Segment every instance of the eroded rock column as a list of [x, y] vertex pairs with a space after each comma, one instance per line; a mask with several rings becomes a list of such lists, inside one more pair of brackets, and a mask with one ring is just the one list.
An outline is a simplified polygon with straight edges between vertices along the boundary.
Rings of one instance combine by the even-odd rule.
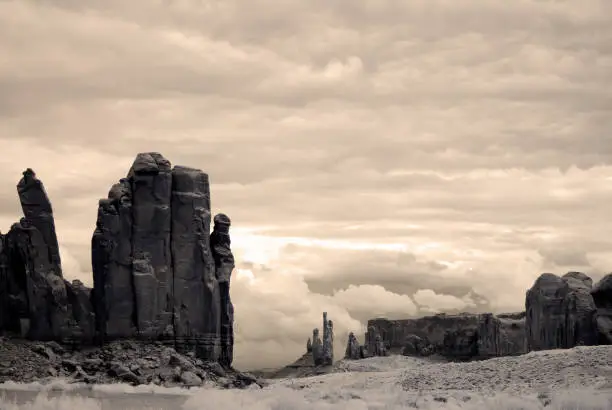
[[172, 289], [173, 283], [171, 240], [171, 231], [172, 217], [171, 213], [172, 179], [171, 164], [159, 153], [142, 153], [137, 156], [128, 175], [132, 193], [132, 215], [133, 219], [132, 234], [132, 264], [135, 293], [136, 322], [139, 335], [145, 339], [173, 338], [173, 314], [174, 306]]
[[198, 357], [215, 360], [219, 357], [219, 341], [220, 321], [223, 310], [220, 305], [219, 285], [215, 273], [215, 263], [211, 249], [210, 227], [211, 223], [209, 182], [208, 175], [199, 170], [187, 167], [175, 166], [172, 172], [172, 228], [171, 243], [174, 279], [174, 325], [177, 348], [190, 349], [197, 346]]
[[96, 313], [96, 326], [102, 339], [108, 340], [133, 337], [137, 332], [136, 326], [135, 293], [132, 271], [132, 203], [131, 187], [127, 179], [123, 179], [112, 187], [107, 198], [99, 201], [98, 216], [92, 240], [92, 264], [94, 284], [94, 288], [91, 299]]
[[38, 251], [46, 250], [47, 258], [54, 273], [59, 276], [62, 276], [59, 248], [54, 222], [52, 206], [44, 187], [43, 183], [36, 177], [36, 174], [30, 167], [23, 172], [23, 177], [19, 182], [17, 186], [18, 194], [24, 215], [31, 225], [37, 229], [42, 236], [45, 246]]
[[228, 216], [224, 214], [217, 214], [214, 219], [214, 228], [210, 240], [216, 268], [216, 275], [219, 285], [220, 294], [221, 324], [220, 333], [221, 349], [219, 361], [223, 366], [230, 367], [233, 360], [233, 354], [234, 332], [233, 328], [234, 314], [234, 309], [230, 295], [230, 284], [231, 274], [235, 266], [234, 257], [231, 251], [231, 242], [229, 234], [229, 230], [231, 222]]

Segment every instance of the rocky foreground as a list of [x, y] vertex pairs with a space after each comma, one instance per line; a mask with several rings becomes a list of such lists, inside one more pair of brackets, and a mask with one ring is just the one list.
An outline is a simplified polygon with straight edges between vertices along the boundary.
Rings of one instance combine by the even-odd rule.
[[382, 357], [372, 357], [357, 361], [345, 360], [336, 363], [328, 374], [296, 379], [278, 380], [279, 384], [298, 390], [316, 389], [321, 382], [340, 385], [348, 391], [368, 388], [397, 387], [403, 391], [433, 394], [440, 397], [448, 397], [459, 391], [464, 397], [474, 393], [481, 395], [504, 393], [515, 395], [524, 395], [539, 392], [544, 398], [546, 393], [579, 388], [587, 388], [612, 394], [612, 346], [591, 346], [566, 349], [540, 351], [512, 357], [503, 357], [470, 362], [451, 362], [443, 363], [427, 358], [420, 358], [397, 355]]
[[111, 342], [102, 347], [85, 347], [75, 351], [66, 348], [55, 342], [38, 342], [0, 338], [0, 383], [10, 381], [19, 383], [46, 382], [61, 378], [73, 383], [100, 384], [126, 383], [132, 385], [151, 384], [167, 387], [195, 387], [211, 383], [221, 388], [242, 388], [253, 385], [263, 386], [263, 382], [252, 375], [223, 367], [217, 362], [204, 361], [197, 359], [193, 353], [185, 355], [178, 353], [174, 348], [166, 346], [160, 342], [148, 343], [127, 340]]

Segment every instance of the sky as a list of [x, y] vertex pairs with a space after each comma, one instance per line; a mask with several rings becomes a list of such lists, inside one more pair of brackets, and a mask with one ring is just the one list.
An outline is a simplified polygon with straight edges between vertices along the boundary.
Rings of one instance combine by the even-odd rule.
[[211, 176], [212, 213], [223, 212], [232, 217], [232, 244], [237, 263], [231, 289], [236, 312], [236, 365], [243, 368], [272, 367], [292, 362], [305, 352], [306, 341], [326, 310], [335, 325], [337, 354], [341, 354], [349, 330], [361, 337], [368, 317], [404, 318], [441, 312], [519, 311], [524, 308], [525, 292], [541, 272], [583, 271], [597, 279], [612, 269], [612, 137], [612, 3], [608, 0], [518, 0], [510, 2], [479, 0], [129, 0], [0, 0], [0, 228], [4, 233], [21, 215], [15, 187], [25, 167], [32, 167], [44, 183], [53, 204], [65, 275], [91, 284], [90, 244], [99, 201], [118, 179], [125, 176], [137, 152], [159, 151], [174, 164], [198, 167]]

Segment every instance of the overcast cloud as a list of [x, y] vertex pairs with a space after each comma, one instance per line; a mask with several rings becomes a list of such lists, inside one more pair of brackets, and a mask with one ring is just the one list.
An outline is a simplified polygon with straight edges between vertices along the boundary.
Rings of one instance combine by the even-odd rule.
[[237, 367], [282, 366], [302, 355], [308, 337], [326, 309], [336, 325], [338, 353], [349, 331], [362, 335], [366, 319], [377, 316], [400, 318], [441, 311], [509, 311], [523, 309], [525, 291], [542, 271], [584, 270], [595, 278], [612, 269], [612, 135], [612, 3], [608, 0], [325, 0], [38, 0], [0, 0], [0, 224], [3, 233], [21, 216], [15, 186], [24, 168], [33, 167], [45, 184], [54, 206], [66, 275], [91, 283], [89, 245], [95, 222], [97, 201], [126, 172], [139, 151], [160, 151], [175, 164], [198, 167], [210, 173], [213, 211], [229, 213], [234, 223], [232, 242], [238, 263], [232, 286], [237, 325]]

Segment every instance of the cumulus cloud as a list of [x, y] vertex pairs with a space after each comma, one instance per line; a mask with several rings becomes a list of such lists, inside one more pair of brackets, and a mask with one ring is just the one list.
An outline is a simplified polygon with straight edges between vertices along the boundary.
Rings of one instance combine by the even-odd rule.
[[0, 223], [4, 233], [22, 212], [14, 189], [23, 168], [34, 167], [52, 199], [66, 274], [91, 283], [89, 244], [95, 223], [97, 202], [126, 171], [138, 151], [160, 151], [174, 163], [198, 167], [210, 173], [213, 212], [224, 211], [234, 220], [233, 245], [243, 274], [236, 274], [234, 293], [241, 330], [237, 352], [244, 364], [249, 357], [279, 363], [279, 351], [298, 354], [325, 305], [342, 333], [361, 325], [370, 316], [366, 300], [389, 316], [449, 309], [518, 310], [524, 304], [524, 292], [542, 270], [582, 269], [596, 277], [612, 269], [612, 225], [607, 204], [612, 200], [611, 100], [607, 85], [612, 82], [612, 2], [602, 0], [494, 2], [479, 0], [446, 0], [330, 2], [287, 0], [219, 1], [0, 0], [0, 5], [0, 113]]
[[419, 289], [413, 296], [416, 302], [424, 309], [432, 312], [451, 311], [459, 311], [474, 307], [476, 306], [467, 294], [462, 299], [455, 296], [435, 293], [432, 289]]

